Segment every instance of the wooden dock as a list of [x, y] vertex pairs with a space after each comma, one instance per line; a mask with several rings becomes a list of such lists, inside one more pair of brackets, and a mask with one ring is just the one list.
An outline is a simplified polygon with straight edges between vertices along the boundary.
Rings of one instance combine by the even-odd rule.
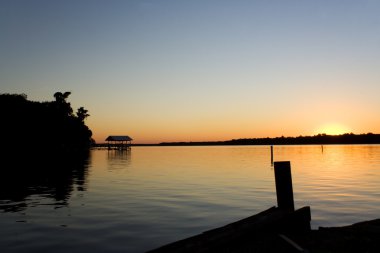
[[293, 213], [286, 213], [273, 206], [272, 208], [247, 218], [216, 229], [210, 230], [195, 236], [172, 243], [147, 252], [152, 253], [235, 253], [298, 253], [302, 252], [331, 253], [362, 253], [360, 252], [376, 253], [380, 252], [380, 219], [371, 220], [342, 227], [321, 227], [315, 231], [309, 228], [309, 219], [310, 209], [306, 207], [297, 210]]
[[295, 211], [284, 211], [273, 206], [272, 208], [247, 218], [216, 229], [210, 230], [201, 234], [169, 244], [148, 252], [151, 253], [188, 253], [235, 252], [300, 252], [301, 247], [297, 245], [297, 243], [290, 239], [292, 235], [310, 231], [310, 207], [305, 207]]
[[363, 222], [344, 227], [326, 228], [321, 227], [317, 230], [312, 230], [310, 226], [311, 216], [310, 207], [304, 207], [294, 211], [293, 194], [291, 180], [290, 162], [275, 162], [274, 164], [278, 207], [273, 207], [252, 216], [219, 228], [213, 229], [186, 239], [171, 243], [147, 252], [148, 253], [253, 253], [296, 253], [305, 252], [328, 253], [362, 253], [360, 252], [376, 253], [380, 252], [380, 219]]

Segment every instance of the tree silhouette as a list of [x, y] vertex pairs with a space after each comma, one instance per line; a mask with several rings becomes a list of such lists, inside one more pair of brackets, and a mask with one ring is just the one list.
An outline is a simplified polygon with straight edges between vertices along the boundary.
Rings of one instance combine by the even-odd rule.
[[59, 111], [64, 115], [68, 115], [68, 116], [73, 114], [73, 111], [70, 104], [66, 101], [71, 94], [71, 92], [63, 92], [65, 93], [60, 92], [56, 92], [54, 95], [54, 97], [56, 100], [56, 105]]
[[84, 107], [80, 107], [80, 109], [79, 107], [76, 114], [78, 118], [81, 122], [85, 122], [84, 121], [88, 116], [91, 116], [88, 114], [88, 110], [84, 109]]
[[57, 103], [67, 103], [66, 100], [71, 94], [71, 92], [67, 92], [63, 93], [61, 92], [57, 92], [54, 94], [54, 98], [55, 98]]
[[22, 154], [30, 158], [39, 158], [42, 151], [52, 157], [59, 155], [72, 155], [81, 151], [86, 150], [90, 147], [93, 141], [91, 138], [92, 134], [91, 130], [84, 124], [84, 120], [89, 116], [88, 111], [81, 106], [75, 115], [71, 106], [67, 100], [71, 92], [56, 92], [54, 95], [55, 101], [41, 102], [31, 101], [27, 100], [25, 94], [0, 94], [0, 112], [2, 123], [0, 126], [0, 132], [5, 133], [2, 139], [2, 145], [0, 145], [0, 150], [2, 154], [17, 155], [15, 151], [27, 146], [34, 148]]

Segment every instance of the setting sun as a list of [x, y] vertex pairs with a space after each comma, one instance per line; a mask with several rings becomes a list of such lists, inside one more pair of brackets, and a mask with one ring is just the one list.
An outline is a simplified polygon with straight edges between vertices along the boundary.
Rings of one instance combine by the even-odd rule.
[[323, 125], [318, 128], [317, 129], [316, 134], [323, 133], [330, 135], [338, 135], [351, 132], [351, 130], [347, 127], [341, 124], [333, 123], [329, 123]]

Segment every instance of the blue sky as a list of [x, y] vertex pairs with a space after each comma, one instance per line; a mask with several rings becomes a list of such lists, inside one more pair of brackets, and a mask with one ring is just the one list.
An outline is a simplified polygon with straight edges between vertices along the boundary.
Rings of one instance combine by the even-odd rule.
[[11, 1], [3, 0], [0, 4], [0, 93], [26, 93], [31, 100], [52, 100], [55, 91], [71, 91], [70, 101], [75, 108], [82, 106], [88, 109], [91, 115], [87, 122], [98, 142], [110, 134], [129, 134], [138, 142], [217, 140], [286, 135], [306, 135], [321, 132], [380, 132], [379, 108], [380, 74], [380, 2], [368, 0], [360, 1], [124, 1]]

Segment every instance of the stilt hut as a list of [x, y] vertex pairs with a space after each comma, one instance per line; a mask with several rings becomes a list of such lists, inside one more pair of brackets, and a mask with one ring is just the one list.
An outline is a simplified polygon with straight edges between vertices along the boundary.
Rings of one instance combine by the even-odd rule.
[[133, 139], [128, 136], [109, 136], [105, 139], [108, 143], [108, 149], [128, 149], [131, 147], [131, 143]]

